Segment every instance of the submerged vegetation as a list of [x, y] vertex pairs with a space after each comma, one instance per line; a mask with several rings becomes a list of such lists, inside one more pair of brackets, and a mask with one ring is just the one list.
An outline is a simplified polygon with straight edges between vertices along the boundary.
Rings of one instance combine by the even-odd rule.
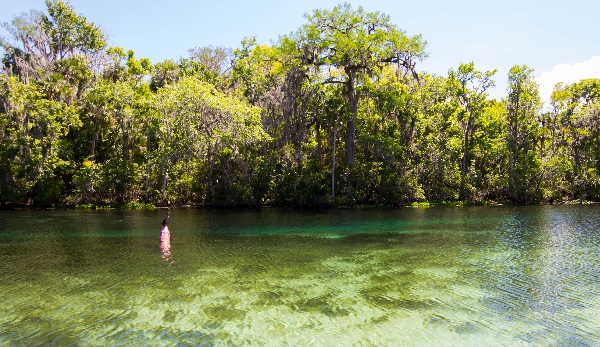
[[[316, 10], [306, 16], [305, 25], [271, 45], [260, 44], [252, 37], [244, 39], [236, 50], [212, 46], [189, 49], [189, 57], [154, 63], [120, 47], [107, 47], [106, 35], [71, 6], [60, 0], [46, 0], [46, 12], [31, 10], [2, 25], [8, 34], [0, 42], [3, 52], [0, 80], [0, 204], [37, 203], [87, 206], [218, 205], [285, 205], [426, 204], [428, 200], [462, 204], [495, 201], [521, 203], [600, 199], [600, 79], [587, 79], [570, 85], [558, 84], [553, 92], [549, 111], [544, 112], [531, 67], [516, 64], [506, 77], [498, 77], [495, 71], [479, 71], [473, 62], [451, 68], [445, 77], [420, 71], [418, 63], [427, 57], [425, 40], [419, 35], [412, 36], [399, 29], [387, 15], [341, 4], [330, 10]], [[506, 98], [497, 101], [486, 94], [496, 78], [509, 78]]]

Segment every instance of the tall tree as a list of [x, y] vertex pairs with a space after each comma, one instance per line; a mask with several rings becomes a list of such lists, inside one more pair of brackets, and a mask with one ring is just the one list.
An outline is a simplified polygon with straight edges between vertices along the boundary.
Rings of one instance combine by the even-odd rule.
[[534, 151], [538, 138], [538, 115], [541, 105], [538, 87], [533, 74], [533, 70], [526, 65], [519, 66], [515, 64], [508, 73], [508, 96], [506, 100], [508, 133], [507, 134], [507, 141], [509, 153], [508, 182], [508, 193], [513, 200], [522, 201], [538, 197], [536, 191], [540, 184], [539, 160]]
[[457, 70], [449, 69], [449, 81], [454, 99], [459, 105], [458, 119], [462, 129], [463, 144], [462, 142], [463, 153], [461, 163], [461, 168], [460, 199], [467, 198], [466, 184], [467, 176], [470, 164], [471, 138], [486, 105], [487, 101], [487, 89], [494, 86], [494, 82], [491, 78], [497, 70], [482, 72], [476, 70], [473, 62], [467, 64], [461, 63]]
[[553, 175], [553, 182], [561, 180], [559, 176], [565, 176], [571, 187], [568, 191], [574, 197], [583, 198], [587, 196], [595, 197], [600, 195], [600, 118], [600, 79], [585, 79], [570, 85], [557, 84], [552, 95], [553, 115], [555, 119], [553, 133], [555, 138], [554, 143], [555, 151], [562, 155], [562, 161], [554, 164], [563, 164], [568, 163], [570, 169]]
[[[357, 112], [360, 95], [358, 91], [363, 76], [373, 73], [383, 65], [394, 64], [407, 72], [416, 74], [415, 62], [426, 57], [424, 50], [426, 43], [420, 35], [409, 36], [390, 22], [389, 16], [379, 12], [366, 12], [361, 6], [355, 11], [348, 2], [335, 7], [331, 10], [318, 9], [306, 15], [307, 21], [295, 34], [282, 38], [282, 45], [286, 44], [294, 48], [299, 59], [304, 64], [317, 68], [324, 77], [324, 83], [340, 83], [346, 87], [346, 97], [349, 104], [349, 117], [347, 121], [346, 164], [349, 168], [354, 165]], [[331, 71], [342, 71], [343, 73], [330, 74]]]
[[32, 78], [37, 78], [39, 69], [46, 74], [50, 73], [53, 63], [59, 60], [75, 57], [79, 55], [84, 56], [88, 62], [94, 61], [97, 55], [102, 53], [106, 45], [106, 38], [103, 32], [93, 22], [89, 22], [85, 16], [77, 14], [72, 5], [61, 0], [46, 0], [47, 14], [33, 10], [15, 17], [11, 22], [1, 24], [8, 33], [9, 37], [0, 39], [0, 46], [5, 52], [3, 64], [7, 70], [18, 75], [26, 81]]
[[188, 50], [191, 59], [200, 63], [207, 69], [208, 74], [210, 74], [215, 85], [221, 88], [225, 88], [229, 84], [232, 70], [232, 64], [234, 60], [233, 50], [230, 48], [210, 46], [198, 47]]

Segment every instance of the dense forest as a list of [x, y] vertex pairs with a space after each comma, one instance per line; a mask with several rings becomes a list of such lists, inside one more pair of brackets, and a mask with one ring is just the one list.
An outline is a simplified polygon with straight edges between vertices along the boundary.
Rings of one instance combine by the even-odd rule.
[[[412, 36], [398, 28], [387, 15], [341, 4], [330, 10], [318, 9], [306, 15], [305, 25], [269, 45], [257, 43], [255, 37], [244, 38], [237, 49], [210, 46], [190, 49], [187, 57], [153, 63], [121, 47], [108, 47], [105, 32], [62, 0], [46, 0], [46, 11], [31, 10], [2, 25], [7, 35], [0, 40], [3, 55], [0, 76], [0, 203], [75, 206], [125, 204], [242, 206], [247, 205], [286, 205], [309, 206], [379, 204], [401, 204], [426, 201], [506, 201], [521, 203], [600, 200], [600, 79], [587, 79], [570, 85], [556, 84], [548, 110], [544, 112], [532, 68], [515, 64], [506, 76], [497, 76], [496, 71], [480, 71], [473, 62], [450, 68], [445, 76], [420, 71], [419, 63], [427, 58], [426, 41], [419, 35]], [[486, 93], [497, 78], [508, 78], [508, 88], [502, 101], [491, 98]]]

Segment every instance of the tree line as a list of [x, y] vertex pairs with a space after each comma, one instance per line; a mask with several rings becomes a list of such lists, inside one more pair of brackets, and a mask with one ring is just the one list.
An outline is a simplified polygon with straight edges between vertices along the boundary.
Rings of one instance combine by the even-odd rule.
[[105, 33], [63, 0], [46, 0], [46, 11], [31, 10], [2, 25], [8, 35], [0, 39], [3, 52], [0, 80], [0, 204], [30, 203], [64, 205], [134, 203], [162, 205], [289, 205], [312, 206], [368, 204], [400, 204], [423, 201], [508, 201], [523, 203], [600, 199], [600, 79], [587, 79], [571, 84], [556, 84], [548, 111], [544, 111], [531, 67], [516, 64], [509, 70], [507, 93], [501, 101], [488, 97], [498, 71], [479, 71], [473, 62], [449, 69], [447, 76], [420, 72], [418, 63], [427, 58], [426, 41], [419, 35], [409, 35], [391, 22], [388, 15], [342, 4], [330, 10], [318, 9], [307, 15], [304, 25], [270, 45], [257, 43], [254, 37], [245, 38], [237, 49], [210, 46], [190, 49], [187, 57], [154, 63], [120, 47], [108, 47]]

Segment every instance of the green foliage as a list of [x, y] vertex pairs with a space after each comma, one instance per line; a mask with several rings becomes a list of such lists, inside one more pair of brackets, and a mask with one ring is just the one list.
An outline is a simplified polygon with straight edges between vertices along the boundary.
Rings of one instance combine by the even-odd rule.
[[154, 67], [148, 58], [136, 59], [133, 51], [129, 49], [126, 53], [122, 47], [115, 46], [117, 47], [111, 47], [106, 50], [107, 55], [110, 57], [111, 61], [104, 71], [104, 77], [114, 82], [121, 81], [129, 81], [138, 84], [142, 81], [143, 78], [153, 72]]
[[98, 27], [91, 23], [83, 16], [76, 14], [72, 5], [61, 0], [46, 0], [48, 16], [42, 16], [43, 30], [47, 33], [51, 40], [50, 48], [58, 55], [59, 59], [63, 59], [69, 55], [76, 54], [77, 51], [98, 51], [103, 49], [106, 45], [106, 40], [104, 35]]
[[124, 209], [147, 210], [153, 210], [157, 207], [153, 204], [134, 202], [126, 202], [128, 203], [114, 205], [108, 204], [98, 204], [98, 205], [90, 203], [88, 204], [77, 204], [75, 207], [78, 209], [84, 209], [88, 210], [93, 209], [111, 209], [115, 208], [120, 209]]
[[296, 41], [296, 45], [302, 49], [302, 59], [308, 63], [321, 63], [345, 69], [346, 74], [350, 75], [355, 67], [368, 71], [387, 63], [405, 64], [410, 65], [413, 59], [421, 59], [427, 56], [424, 52], [425, 44], [420, 35], [410, 37], [390, 22], [390, 17], [380, 12], [365, 12], [361, 6], [355, 11], [348, 2], [335, 7], [331, 10], [318, 9], [306, 15], [307, 21], [292, 39]]
[[537, 120], [541, 105], [538, 89], [533, 74], [533, 70], [525, 65], [521, 66], [514, 65], [508, 73], [509, 84], [506, 102], [507, 114], [507, 143], [509, 155], [508, 175], [508, 196], [515, 201], [522, 201], [539, 200], [541, 196], [540, 186], [541, 180], [540, 160], [535, 151], [539, 137], [539, 126]]
[[476, 70], [473, 62], [467, 64], [461, 63], [457, 70], [450, 69], [448, 75], [448, 82], [451, 96], [456, 106], [456, 114], [457, 120], [462, 130], [462, 145], [461, 178], [459, 198], [464, 199], [473, 198], [473, 182], [477, 175], [472, 172], [472, 153], [474, 142], [472, 138], [480, 123], [485, 108], [488, 104], [487, 93], [487, 89], [494, 86], [494, 82], [491, 78], [498, 70], [482, 72]]
[[277, 61], [279, 59], [277, 50], [267, 45], [257, 45], [255, 37], [246, 38], [241, 42], [242, 46], [232, 52], [235, 58], [232, 69], [232, 83], [239, 88], [242, 94], [251, 104], [256, 105], [266, 92], [271, 87], [276, 83], [277, 76], [281, 74], [281, 63]]
[[154, 65], [153, 72], [150, 82], [150, 89], [155, 92], [160, 88], [178, 81], [180, 77], [179, 69], [179, 65], [173, 60], [168, 59], [162, 62], [160, 62]]
[[3, 64], [9, 74], [18, 76], [25, 81], [36, 80], [50, 74], [53, 66], [56, 62], [66, 59], [84, 59], [88, 62], [102, 54], [106, 44], [106, 38], [104, 34], [95, 24], [90, 22], [83, 16], [76, 13], [70, 3], [59, 0], [46, 0], [47, 14], [39, 11], [31, 11], [15, 17], [12, 22], [1, 24], [10, 35], [0, 41], [0, 46], [5, 52]]
[[542, 113], [539, 93], [531, 67], [514, 65], [509, 71], [507, 97], [497, 102], [486, 95], [496, 71], [478, 71], [473, 63], [461, 64], [443, 77], [416, 71], [416, 63], [426, 57], [424, 39], [419, 35], [410, 36], [393, 24], [387, 15], [341, 4], [330, 10], [318, 9], [306, 15], [306, 24], [272, 45], [259, 44], [254, 37], [244, 39], [236, 50], [210, 46], [191, 49], [189, 57], [154, 64], [119, 46], [106, 48], [106, 37], [96, 25], [74, 11], [72, 4], [57, 0], [47, 0], [47, 12], [29, 11], [2, 25], [8, 35], [0, 40], [3, 55], [0, 77], [0, 203], [66, 204], [80, 208], [152, 208], [156, 206], [193, 204], [226, 206], [283, 205], [316, 206], [344, 205], [429, 207], [508, 203], [600, 201], [600, 79], [589, 79], [555, 86], [550, 111]]
[[348, 2], [334, 7], [332, 11], [318, 9], [306, 15], [307, 21], [295, 34], [281, 39], [280, 45], [283, 51], [293, 56], [300, 66], [314, 69], [314, 72], [322, 78], [324, 83], [334, 83], [343, 85], [348, 103], [346, 141], [346, 166], [352, 168], [355, 162], [357, 114], [360, 97], [359, 89], [364, 78], [375, 73], [385, 65], [394, 64], [398, 71], [409, 72], [418, 79], [415, 69], [415, 60], [422, 60], [425, 56], [425, 44], [420, 35], [410, 37], [390, 22], [389, 16], [379, 12], [365, 12], [361, 6], [355, 11]]

